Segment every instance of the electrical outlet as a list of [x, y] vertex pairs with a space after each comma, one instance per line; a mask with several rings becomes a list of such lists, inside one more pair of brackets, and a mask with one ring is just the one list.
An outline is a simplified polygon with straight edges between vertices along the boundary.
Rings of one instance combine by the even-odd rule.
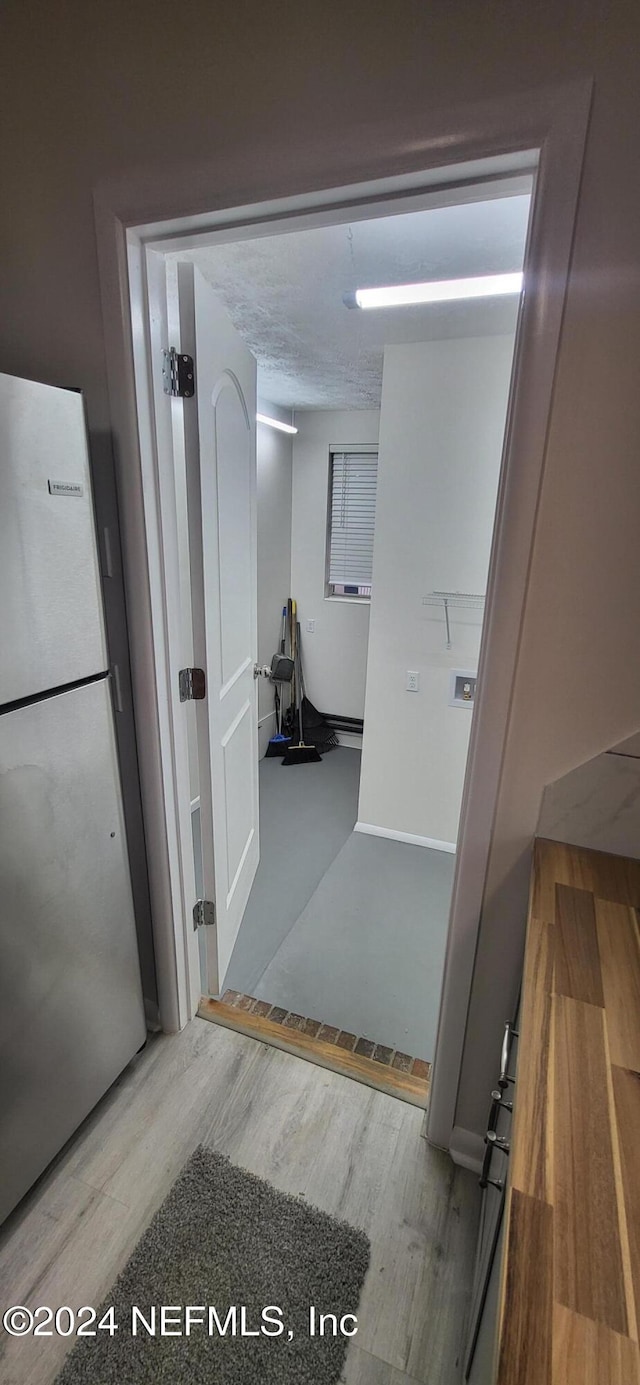
[[307, 633], [315, 633], [315, 619], [307, 619], [306, 624], [306, 629]]
[[415, 670], [407, 670], [406, 677], [406, 690], [410, 692], [419, 692], [419, 672]]

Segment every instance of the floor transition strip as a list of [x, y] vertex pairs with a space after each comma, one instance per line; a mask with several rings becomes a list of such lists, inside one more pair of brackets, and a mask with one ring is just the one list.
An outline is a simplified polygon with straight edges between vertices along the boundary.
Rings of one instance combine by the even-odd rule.
[[202, 998], [198, 1012], [200, 1017], [289, 1052], [419, 1107], [426, 1107], [429, 1090], [431, 1064], [423, 1060], [328, 1025], [234, 991], [226, 991], [221, 1000]]

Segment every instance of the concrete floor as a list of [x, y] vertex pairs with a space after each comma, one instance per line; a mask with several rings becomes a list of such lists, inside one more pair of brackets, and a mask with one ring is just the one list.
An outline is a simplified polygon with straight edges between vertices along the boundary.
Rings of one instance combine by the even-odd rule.
[[260, 863], [225, 979], [225, 986], [253, 995], [260, 978], [307, 905], [319, 883], [349, 837], [356, 821], [361, 757], [358, 750], [337, 749], [325, 756], [321, 763], [283, 767], [280, 758], [263, 759], [260, 764]]
[[357, 814], [360, 752], [342, 747], [326, 756], [321, 764], [284, 769], [276, 758], [260, 763], [261, 822], [261, 861], [224, 985], [428, 1060], [433, 1058], [455, 857], [449, 854], [352, 832]]

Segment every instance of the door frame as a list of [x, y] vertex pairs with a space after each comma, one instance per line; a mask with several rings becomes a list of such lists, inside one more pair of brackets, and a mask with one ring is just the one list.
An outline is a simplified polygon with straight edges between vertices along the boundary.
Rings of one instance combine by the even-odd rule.
[[347, 132], [339, 149], [261, 148], [259, 140], [242, 150], [221, 148], [209, 164], [147, 170], [102, 183], [93, 193], [112, 426], [119, 492], [140, 770], [148, 853], [161, 1023], [168, 1033], [181, 1028], [195, 1012], [199, 981], [187, 881], [182, 870], [179, 792], [186, 764], [186, 729], [172, 718], [171, 630], [175, 616], [170, 579], [174, 535], [163, 532], [162, 483], [149, 371], [147, 256], [170, 247], [174, 251], [214, 233], [244, 237], [288, 219], [290, 230], [310, 216], [332, 222], [341, 210], [406, 198], [410, 192], [446, 191], [536, 168], [526, 261], [526, 289], [519, 319], [485, 609], [478, 696], [468, 754], [428, 1121], [428, 1138], [464, 1162], [477, 1156], [455, 1146], [455, 1111], [478, 934], [526, 598], [592, 96], [591, 79], [436, 112], [426, 109], [423, 130], [402, 118]]

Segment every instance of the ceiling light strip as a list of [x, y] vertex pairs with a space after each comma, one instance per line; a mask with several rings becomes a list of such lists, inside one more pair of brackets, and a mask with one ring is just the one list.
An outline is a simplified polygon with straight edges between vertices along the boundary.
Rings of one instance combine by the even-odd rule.
[[298, 429], [292, 425], [283, 422], [274, 418], [258, 412], [255, 417], [258, 422], [288, 434], [297, 434]]
[[523, 277], [522, 271], [449, 280], [434, 280], [420, 283], [356, 289], [354, 294], [346, 294], [344, 300], [347, 305], [365, 309], [407, 306], [441, 302], [518, 294], [522, 291]]

